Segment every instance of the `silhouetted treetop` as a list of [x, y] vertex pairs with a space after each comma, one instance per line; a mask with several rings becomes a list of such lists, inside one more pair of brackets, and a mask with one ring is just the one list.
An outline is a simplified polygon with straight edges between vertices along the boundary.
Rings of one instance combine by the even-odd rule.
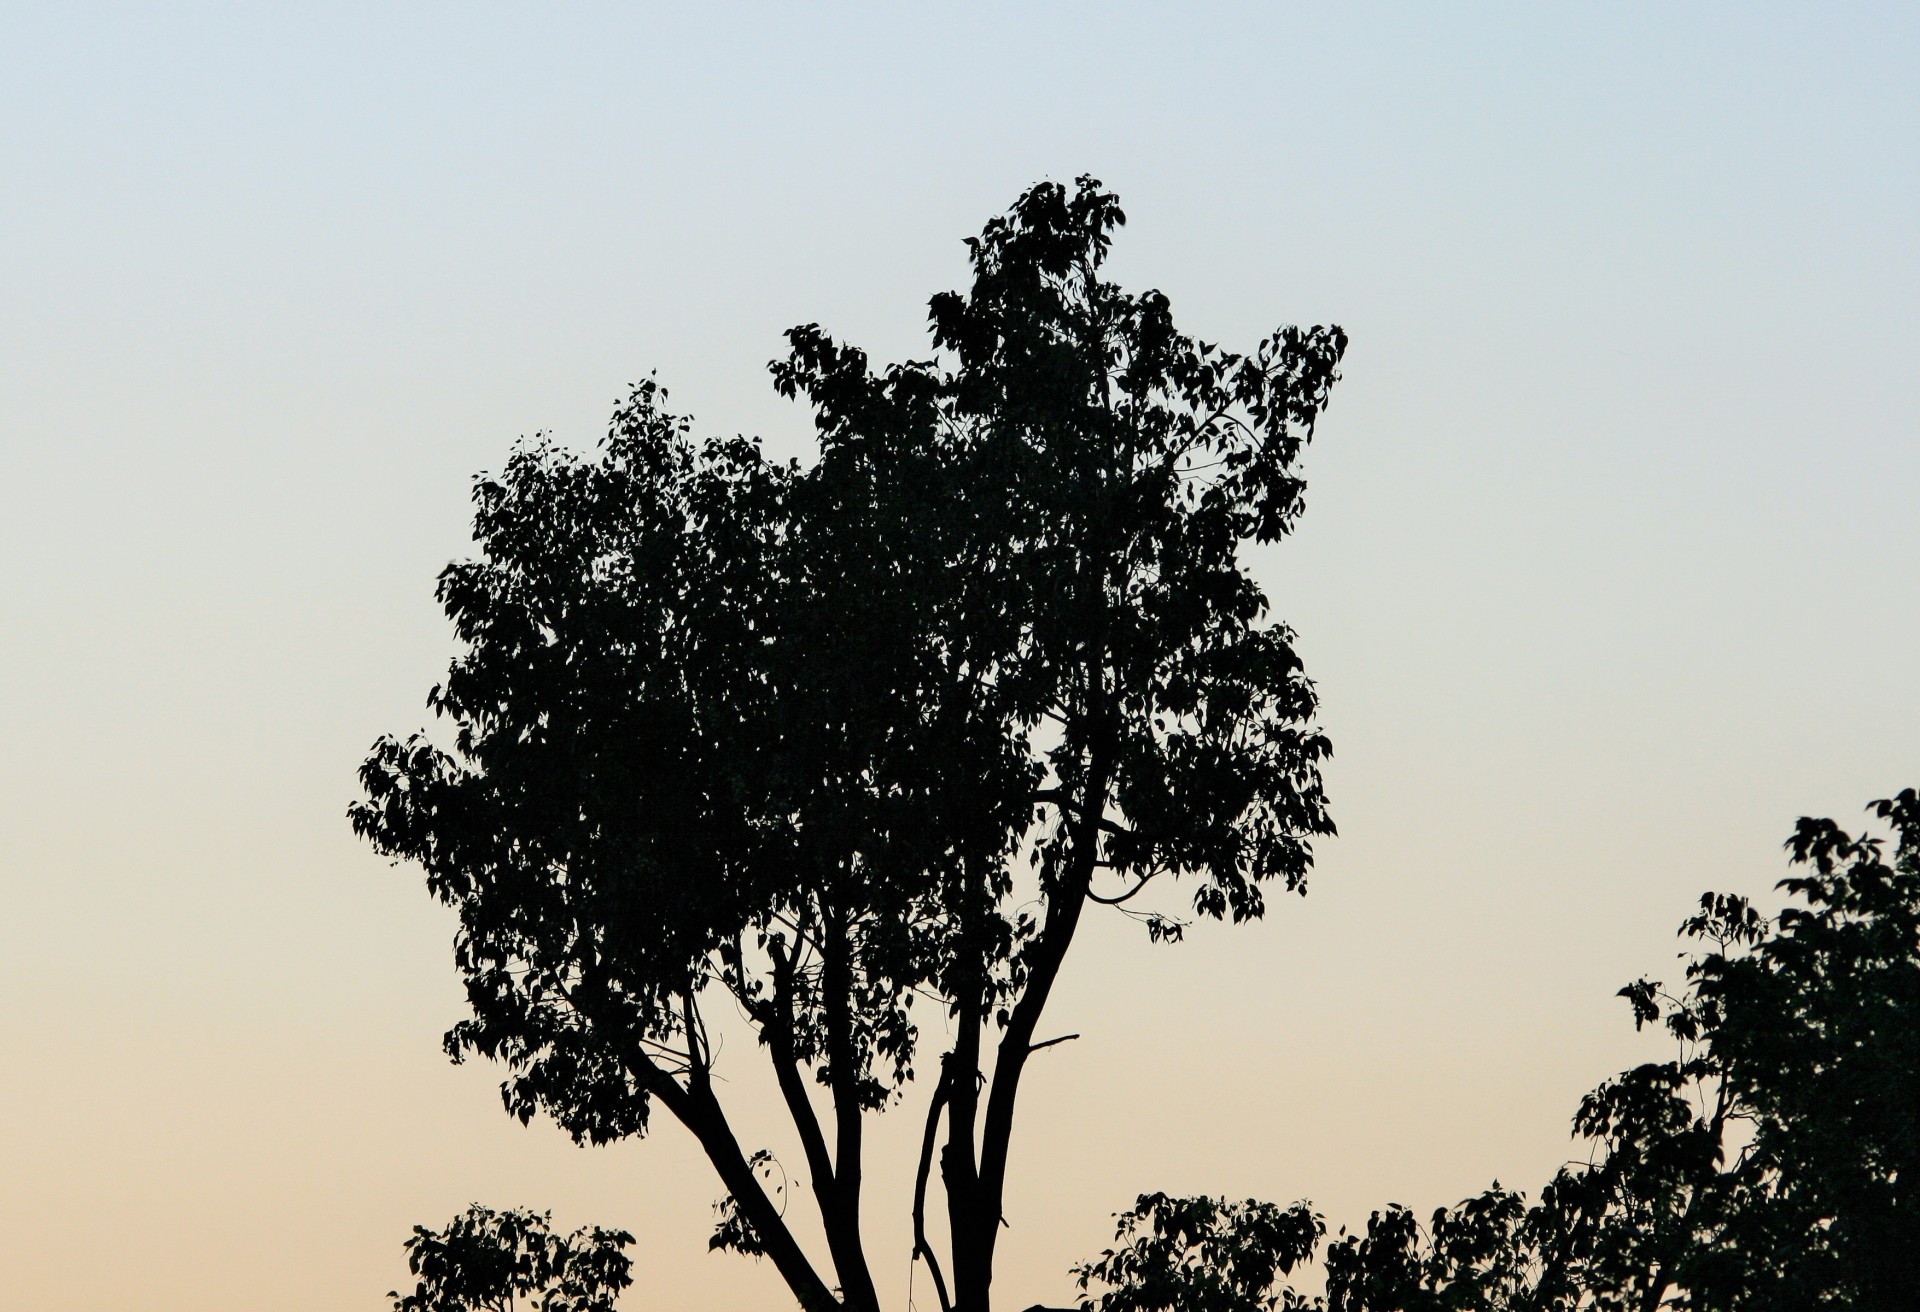
[[624, 1250], [634, 1241], [629, 1233], [586, 1226], [564, 1237], [551, 1232], [549, 1214], [525, 1210], [497, 1211], [475, 1204], [439, 1231], [418, 1225], [405, 1244], [409, 1268], [417, 1279], [412, 1293], [390, 1292], [393, 1312], [611, 1312], [617, 1296], [632, 1284], [631, 1263]]
[[1324, 1232], [1324, 1220], [1303, 1202], [1285, 1208], [1255, 1199], [1236, 1202], [1206, 1197], [1177, 1198], [1157, 1193], [1139, 1196], [1134, 1208], [1116, 1217], [1116, 1248], [1105, 1250], [1099, 1258], [1074, 1269], [1081, 1291], [1099, 1291], [1083, 1303], [1081, 1312], [1288, 1312], [1311, 1305], [1284, 1284], [1284, 1277], [1311, 1259]]

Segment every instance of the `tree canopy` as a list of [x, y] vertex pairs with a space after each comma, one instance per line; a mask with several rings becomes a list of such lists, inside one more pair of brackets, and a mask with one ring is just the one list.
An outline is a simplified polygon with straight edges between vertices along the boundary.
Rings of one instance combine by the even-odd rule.
[[[444, 571], [438, 593], [464, 649], [429, 700], [452, 734], [381, 739], [366, 762], [352, 823], [383, 853], [421, 865], [431, 891], [460, 915], [455, 954], [473, 1013], [447, 1036], [448, 1052], [503, 1062], [506, 1107], [596, 1143], [646, 1133], [657, 1105], [695, 1134], [729, 1193], [717, 1241], [767, 1256], [805, 1307], [878, 1308], [861, 1229], [864, 1119], [899, 1098], [922, 1065], [930, 1078], [914, 1237], [942, 1308], [987, 1312], [1018, 1090], [1055, 980], [1089, 906], [1136, 916], [1155, 939], [1178, 939], [1185, 920], [1147, 886], [1183, 885], [1192, 915], [1243, 921], [1263, 915], [1268, 889], [1303, 890], [1315, 836], [1330, 833], [1312, 684], [1241, 552], [1286, 537], [1303, 509], [1299, 459], [1335, 381], [1346, 338], [1338, 328], [1285, 328], [1240, 354], [1177, 331], [1164, 295], [1122, 291], [1102, 271], [1121, 213], [1116, 197], [1086, 178], [1032, 188], [970, 243], [971, 288], [931, 299], [932, 358], [878, 367], [813, 324], [793, 330], [773, 384], [814, 410], [819, 454], [806, 464], [773, 462], [749, 439], [699, 441], [653, 381], [635, 387], [592, 458], [537, 440], [475, 486], [477, 557]], [[763, 1188], [717, 1094], [707, 1016], [719, 997], [749, 1017], [791, 1118], [832, 1265], [805, 1250]], [[923, 1050], [915, 1001], [944, 1010], [955, 1038], [943, 1053]], [[927, 1231], [925, 1199], [936, 1159], [948, 1227], [943, 1243]]]
[[1324, 1252], [1325, 1297], [1303, 1298], [1281, 1280], [1320, 1236], [1303, 1204], [1284, 1215], [1267, 1204], [1146, 1196], [1120, 1219], [1120, 1238], [1133, 1241], [1080, 1270], [1099, 1290], [1086, 1312], [1305, 1312], [1658, 1312], [1792, 1312], [1823, 1307], [1905, 1312], [1920, 1288], [1920, 793], [1911, 788], [1868, 808], [1892, 827], [1891, 837], [1849, 833], [1832, 820], [1802, 818], [1786, 845], [1799, 872], [1781, 884], [1793, 902], [1770, 918], [1739, 896], [1707, 893], [1681, 933], [1699, 947], [1678, 993], [1645, 978], [1622, 990], [1638, 1025], [1661, 1024], [1679, 1047], [1676, 1058], [1641, 1065], [1602, 1084], [1582, 1101], [1572, 1125], [1591, 1155], [1557, 1172], [1534, 1203], [1500, 1185], [1422, 1221], [1398, 1205], [1375, 1212], [1361, 1232], [1340, 1235]]
[[417, 1281], [412, 1293], [390, 1292], [395, 1312], [611, 1312], [616, 1297], [632, 1283], [630, 1262], [624, 1251], [634, 1240], [625, 1232], [586, 1226], [565, 1237], [552, 1233], [549, 1214], [525, 1210], [497, 1211], [474, 1204], [440, 1231], [417, 1225], [406, 1245], [408, 1264]]

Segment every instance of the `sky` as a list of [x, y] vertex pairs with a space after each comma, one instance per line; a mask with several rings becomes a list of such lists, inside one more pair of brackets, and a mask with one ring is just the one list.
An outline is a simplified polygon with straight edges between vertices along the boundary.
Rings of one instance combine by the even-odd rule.
[[[405, 1277], [401, 1240], [478, 1200], [636, 1232], [634, 1310], [784, 1306], [771, 1269], [704, 1249], [718, 1184], [678, 1129], [591, 1151], [501, 1112], [495, 1069], [447, 1063], [438, 1036], [463, 1014], [447, 912], [348, 832], [355, 769], [376, 735], [415, 728], [454, 643], [430, 595], [437, 570], [468, 551], [468, 481], [537, 430], [587, 449], [628, 384], [654, 371], [703, 433], [760, 433], [777, 453], [804, 455], [811, 422], [767, 383], [784, 328], [814, 321], [885, 360], [925, 354], [925, 298], [965, 282], [964, 239], [1035, 180], [1099, 176], [1129, 214], [1110, 267], [1122, 283], [1165, 290], [1188, 331], [1246, 346], [1282, 322], [1343, 324], [1353, 347], [1307, 463], [1308, 511], [1298, 536], [1254, 562], [1321, 689], [1336, 823], [1306, 898], [1165, 948], [1118, 918], [1089, 927], [1046, 1026], [1084, 1036], [1038, 1056], [1024, 1092], [997, 1290], [1007, 1306], [1072, 1297], [1065, 1269], [1110, 1238], [1111, 1216], [1144, 1189], [1313, 1200], [1337, 1227], [1393, 1200], [1428, 1209], [1501, 1182], [1533, 1190], [1572, 1152], [1567, 1120], [1587, 1087], [1663, 1050], [1613, 993], [1638, 975], [1677, 976], [1675, 926], [1709, 887], [1769, 898], [1797, 815], [1841, 817], [1920, 779], [1919, 601], [1920, 17], [1899, 5], [270, 5], [14, 4], [0, 21], [0, 1302], [45, 1310], [377, 1309]], [[905, 1307], [914, 1101], [878, 1130], [869, 1214], [881, 1297]], [[735, 1046], [744, 1140], [768, 1110], [745, 1038]]]

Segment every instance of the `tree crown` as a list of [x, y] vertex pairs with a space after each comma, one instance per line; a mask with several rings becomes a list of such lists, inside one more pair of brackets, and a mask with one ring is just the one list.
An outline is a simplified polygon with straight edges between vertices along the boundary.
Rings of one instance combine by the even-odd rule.
[[[1085, 904], [1119, 905], [1159, 938], [1178, 938], [1181, 918], [1131, 901], [1155, 880], [1187, 882], [1193, 914], [1239, 921], [1262, 915], [1266, 885], [1303, 888], [1315, 835], [1329, 833], [1313, 688], [1240, 553], [1288, 533], [1302, 509], [1299, 457], [1334, 381], [1346, 338], [1337, 328], [1283, 329], [1243, 356], [1181, 334], [1159, 292], [1125, 293], [1101, 273], [1121, 212], [1114, 196], [1085, 179], [1035, 187], [970, 243], [972, 287], [930, 302], [934, 358], [879, 368], [814, 325], [793, 329], [773, 383], [814, 408], [819, 452], [808, 464], [772, 462], [752, 440], [697, 442], [652, 381], [634, 388], [591, 459], [536, 440], [475, 486], [477, 558], [446, 569], [438, 593], [465, 648], [429, 701], [454, 740], [382, 739], [365, 765], [353, 824], [383, 852], [422, 864], [433, 893], [460, 911], [456, 954], [474, 1015], [448, 1035], [448, 1050], [503, 1060], [507, 1106], [524, 1119], [541, 1110], [595, 1142], [641, 1132], [657, 1099], [703, 1123], [711, 1061], [701, 998], [720, 989], [748, 1016], [776, 1064], [816, 1176], [857, 1174], [857, 1118], [900, 1092], [914, 1069], [913, 998], [936, 998], [966, 1035], [988, 1024], [1004, 1031], [973, 1170], [996, 1222], [1007, 1122], [1033, 1029]], [[789, 1079], [806, 1069], [835, 1103], [836, 1163]], [[942, 1058], [942, 1072], [984, 1069], [975, 1036]], [[946, 1104], [953, 1135], [978, 1110], [970, 1090]], [[752, 1175], [738, 1149], [712, 1146], [739, 1180]]]

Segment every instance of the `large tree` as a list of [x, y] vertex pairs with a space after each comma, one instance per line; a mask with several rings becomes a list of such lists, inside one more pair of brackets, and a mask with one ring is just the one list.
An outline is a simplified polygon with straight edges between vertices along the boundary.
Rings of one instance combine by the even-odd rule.
[[[1303, 889], [1314, 836], [1329, 833], [1313, 687], [1241, 553], [1286, 536], [1302, 509], [1298, 459], [1332, 386], [1346, 339], [1338, 328], [1283, 329], [1242, 355], [1182, 335], [1159, 292], [1124, 293], [1101, 273], [1121, 212], [1114, 196], [1084, 180], [1033, 187], [971, 242], [972, 288], [931, 300], [932, 358], [880, 368], [812, 325], [793, 330], [773, 382], [814, 409], [819, 453], [807, 464], [771, 462], [751, 440], [698, 442], [652, 382], [635, 388], [592, 458], [539, 441], [475, 484], [477, 557], [444, 571], [438, 593], [464, 647], [429, 703], [452, 733], [381, 739], [364, 767], [354, 826], [384, 853], [420, 864], [432, 893], [459, 911], [456, 953], [473, 1014], [447, 1036], [448, 1052], [502, 1061], [506, 1106], [522, 1119], [545, 1112], [582, 1141], [642, 1135], [660, 1105], [700, 1142], [728, 1192], [716, 1243], [766, 1255], [804, 1307], [878, 1308], [862, 1227], [863, 1125], [924, 1073], [927, 1129], [910, 1214], [941, 1308], [987, 1312], [1019, 1089], [1052, 988], [1088, 908], [1113, 908], [1176, 940], [1184, 921], [1160, 889], [1183, 885], [1192, 915], [1243, 921], [1263, 914], [1267, 888]], [[720, 1099], [707, 1018], [717, 996], [749, 1017], [793, 1123], [830, 1264], [807, 1251], [762, 1187]], [[929, 1052], [914, 1021], [916, 998], [947, 1013], [952, 1045]], [[947, 1233], [930, 1234], [925, 1203], [936, 1162]]]

